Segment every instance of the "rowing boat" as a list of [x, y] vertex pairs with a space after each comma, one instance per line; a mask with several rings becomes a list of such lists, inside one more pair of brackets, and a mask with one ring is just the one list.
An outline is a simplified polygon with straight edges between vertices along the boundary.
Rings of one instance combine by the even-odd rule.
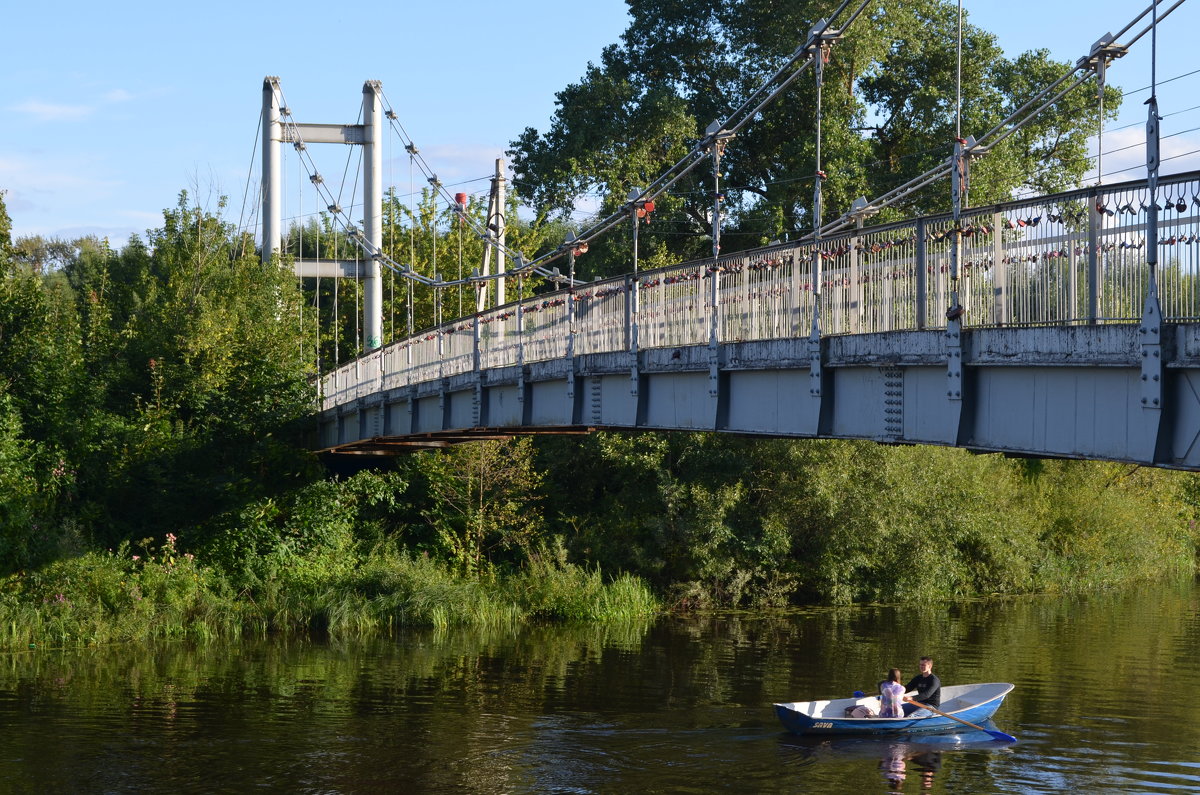
[[[960, 730], [963, 726], [952, 718], [937, 714], [891, 718], [871, 717], [848, 717], [851, 708], [862, 706], [876, 713], [880, 707], [879, 696], [862, 697], [774, 704], [776, 713], [787, 730], [800, 735], [821, 734], [892, 734], [899, 733]], [[994, 714], [1014, 685], [1006, 683], [984, 683], [947, 686], [942, 687], [940, 711], [963, 721], [978, 723], [985, 721]]]

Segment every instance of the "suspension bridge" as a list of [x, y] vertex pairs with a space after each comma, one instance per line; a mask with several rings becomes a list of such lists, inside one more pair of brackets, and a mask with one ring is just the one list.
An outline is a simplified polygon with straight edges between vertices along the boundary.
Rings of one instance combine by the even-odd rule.
[[[263, 259], [281, 252], [280, 146], [289, 142], [305, 161], [309, 143], [338, 143], [362, 146], [362, 228], [353, 223], [314, 166], [306, 175], [332, 217], [340, 219], [354, 259], [295, 259], [296, 274], [305, 278], [362, 278], [362, 356], [321, 375], [318, 448], [331, 456], [373, 456], [519, 434], [657, 430], [712, 431], [760, 436], [869, 440], [897, 444], [935, 444], [1016, 455], [1091, 458], [1200, 471], [1200, 172], [1159, 176], [1157, 106], [1148, 107], [1146, 178], [978, 207], [964, 206], [968, 162], [1010, 136], [1029, 117], [1089, 80], [1103, 88], [1106, 67], [1157, 24], [1159, 0], [1115, 35], [1105, 34], [1065, 77], [1043, 90], [992, 131], [956, 140], [952, 157], [883, 197], [857, 200], [848, 213], [828, 223], [822, 221], [819, 143], [812, 234], [799, 241], [721, 255], [719, 197], [712, 213], [713, 257], [652, 270], [637, 268], [637, 218], [686, 173], [709, 161], [718, 186], [724, 145], [807, 68], [816, 74], [819, 101], [823, 62], [864, 7], [847, 0], [829, 20], [821, 20], [778, 72], [726, 119], [715, 121], [689, 154], [644, 190], [634, 190], [620, 210], [532, 262], [504, 245], [503, 173], [498, 167], [483, 224], [469, 218], [462, 193], [451, 198], [398, 124], [377, 81], [364, 84], [360, 125], [301, 124], [294, 120], [273, 77], [263, 87]], [[443, 193], [490, 252], [483, 268], [455, 280], [423, 275], [389, 257], [383, 244], [381, 149], [385, 122], [398, 130], [433, 191]], [[464, 285], [475, 295], [473, 312], [416, 333], [382, 344], [382, 267], [435, 293]], [[631, 219], [635, 231], [631, 270], [622, 277], [584, 283], [575, 279], [574, 259], [594, 238]], [[867, 227], [866, 219], [912, 191], [948, 177], [953, 212]], [[505, 302], [504, 284], [537, 274], [566, 287]]]

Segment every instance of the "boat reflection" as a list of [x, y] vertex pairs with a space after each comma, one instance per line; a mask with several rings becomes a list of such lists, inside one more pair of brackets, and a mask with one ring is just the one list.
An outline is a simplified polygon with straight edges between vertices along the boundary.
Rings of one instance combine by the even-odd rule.
[[[985, 731], [965, 729], [961, 732], [900, 734], [884, 736], [803, 736], [784, 734], [780, 736], [781, 749], [807, 763], [833, 762], [849, 760], [875, 760], [888, 792], [903, 792], [907, 788], [914, 791], [931, 789], [936, 775], [942, 768], [944, 754], [959, 751], [1003, 751], [1009, 749], [1012, 743], [997, 740]], [[981, 725], [988, 729], [996, 728], [989, 720]]]

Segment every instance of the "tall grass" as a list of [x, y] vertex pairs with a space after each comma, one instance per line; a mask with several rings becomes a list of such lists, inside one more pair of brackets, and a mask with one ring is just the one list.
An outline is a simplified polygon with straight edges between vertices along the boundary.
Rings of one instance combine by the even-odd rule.
[[125, 547], [115, 552], [90, 553], [8, 578], [0, 586], [0, 649], [81, 646], [163, 639], [188, 639], [200, 642], [254, 635], [318, 632], [345, 639], [386, 634], [399, 626], [503, 628], [544, 620], [604, 622], [652, 616], [660, 607], [644, 583], [627, 575], [606, 583], [600, 572], [561, 563], [540, 563], [515, 575], [458, 576], [436, 561], [389, 548], [376, 548], [330, 568], [324, 577], [319, 566], [282, 567], [269, 576], [245, 581], [176, 552], [171, 536], [160, 549], [134, 557]]

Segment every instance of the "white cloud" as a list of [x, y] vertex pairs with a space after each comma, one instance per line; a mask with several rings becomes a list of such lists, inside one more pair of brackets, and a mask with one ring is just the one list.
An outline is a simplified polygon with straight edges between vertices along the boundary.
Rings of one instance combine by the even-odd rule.
[[32, 116], [39, 121], [73, 121], [85, 118], [95, 110], [92, 106], [84, 105], [72, 105], [49, 103], [36, 100], [30, 100], [11, 107], [10, 110]]
[[100, 105], [113, 105], [132, 101], [137, 97], [131, 92], [122, 88], [116, 88], [103, 93], [98, 98], [98, 104], [71, 104], [55, 103], [32, 99], [10, 107], [12, 111], [25, 114], [43, 122], [64, 121], [78, 121], [93, 115]]

